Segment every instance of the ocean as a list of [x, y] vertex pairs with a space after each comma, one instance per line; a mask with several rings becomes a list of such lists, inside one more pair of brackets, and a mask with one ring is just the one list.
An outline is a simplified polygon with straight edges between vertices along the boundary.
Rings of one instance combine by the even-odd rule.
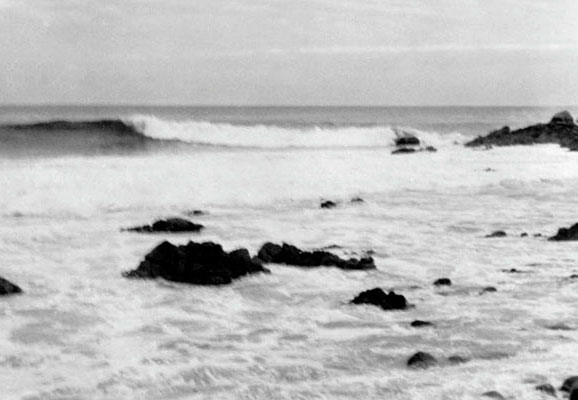
[[[558, 386], [567, 376], [576, 374], [578, 329], [578, 280], [568, 278], [577, 273], [578, 245], [546, 241], [559, 228], [578, 223], [578, 154], [554, 145], [517, 146], [482, 150], [463, 147], [465, 141], [506, 125], [515, 128], [546, 121], [563, 108], [578, 116], [578, 107], [160, 107], [2, 106], [0, 112], [0, 275], [19, 285], [25, 293], [0, 299], [0, 398], [9, 400], [144, 399], [479, 399], [483, 392], [498, 391], [507, 398], [542, 399], [534, 387], [545, 382]], [[146, 253], [165, 239], [175, 243], [215, 241], [228, 250], [245, 247], [254, 255], [264, 242], [287, 242], [308, 250], [331, 246], [337, 255], [352, 257], [372, 252], [378, 270], [351, 272], [328, 267], [308, 269], [271, 264], [271, 274], [250, 275], [226, 286], [212, 287], [123, 278], [122, 272], [136, 268]], [[142, 234], [120, 231], [125, 227], [147, 224], [159, 218], [189, 215], [192, 210], [204, 210], [206, 215], [189, 217], [207, 228], [198, 234]], [[384, 311], [376, 307], [348, 304], [361, 291], [377, 287], [402, 293], [414, 307], [404, 311]], [[406, 360], [417, 351], [427, 351], [440, 360], [459, 354], [470, 362], [415, 371], [406, 367]], [[396, 137], [411, 134], [439, 151], [391, 155]], [[440, 277], [452, 278], [453, 286], [438, 289], [431, 284]], [[415, 319], [431, 321], [435, 326], [417, 329], [409, 325]], [[319, 207], [321, 200], [334, 200], [339, 206], [328, 211]], [[508, 232], [505, 238], [484, 238], [496, 229]], [[487, 285], [497, 288], [497, 292], [480, 294]], [[350, 203], [353, 196], [364, 198], [364, 203]]]

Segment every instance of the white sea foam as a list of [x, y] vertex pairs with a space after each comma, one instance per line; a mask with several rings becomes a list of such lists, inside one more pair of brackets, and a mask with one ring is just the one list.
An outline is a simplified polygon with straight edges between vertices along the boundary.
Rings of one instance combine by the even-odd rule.
[[162, 140], [175, 140], [199, 145], [233, 147], [278, 149], [289, 148], [375, 148], [392, 146], [397, 137], [411, 135], [417, 136], [426, 145], [442, 146], [464, 142], [464, 137], [458, 133], [441, 135], [434, 132], [427, 132], [409, 128], [384, 126], [368, 127], [316, 127], [296, 128], [262, 125], [235, 125], [197, 121], [170, 121], [153, 116], [137, 115], [126, 120], [147, 137]]

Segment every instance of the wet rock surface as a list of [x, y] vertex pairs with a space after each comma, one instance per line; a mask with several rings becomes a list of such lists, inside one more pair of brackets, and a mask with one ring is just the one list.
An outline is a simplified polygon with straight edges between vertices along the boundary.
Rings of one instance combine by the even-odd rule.
[[385, 293], [381, 288], [375, 288], [360, 293], [350, 302], [353, 304], [366, 304], [378, 306], [385, 310], [403, 310], [409, 307], [406, 298], [402, 295], [397, 294], [392, 291]]
[[260, 260], [266, 263], [273, 263], [291, 265], [303, 267], [334, 266], [341, 269], [350, 270], [364, 270], [376, 268], [372, 257], [352, 258], [345, 260], [334, 254], [324, 251], [317, 250], [312, 252], [304, 251], [294, 246], [284, 243], [280, 245], [268, 242], [262, 246], [257, 255]]
[[535, 390], [554, 397], [558, 397], [556, 395], [556, 390], [553, 385], [549, 384], [543, 384], [535, 386]]
[[170, 281], [202, 285], [216, 285], [229, 284], [234, 280], [243, 276], [260, 272], [269, 272], [262, 265], [260, 261], [250, 257], [249, 252], [245, 249], [234, 250], [229, 253], [225, 252], [220, 245], [212, 242], [197, 243], [192, 241], [185, 245], [177, 246], [165, 241], [148, 253], [137, 268], [124, 274], [128, 278], [162, 278]]
[[430, 327], [434, 325], [432, 322], [420, 320], [415, 320], [410, 323], [410, 326], [415, 328]]
[[568, 228], [560, 228], [556, 234], [548, 239], [550, 241], [574, 241], [578, 240], [578, 223], [577, 223]]
[[124, 229], [126, 231], [144, 233], [175, 233], [198, 232], [202, 230], [204, 226], [200, 224], [196, 224], [186, 219], [180, 218], [170, 218], [166, 219], [158, 220], [152, 224]]
[[17, 294], [22, 292], [22, 289], [16, 285], [9, 281], [1, 277], [0, 278], [0, 296], [4, 296], [13, 294]]
[[337, 203], [329, 200], [328, 201], [324, 201], [320, 204], [320, 208], [327, 209], [329, 209], [337, 207]]
[[433, 282], [433, 285], [438, 287], [441, 286], [450, 286], [452, 285], [452, 281], [448, 278], [440, 278]]
[[416, 369], [426, 369], [436, 365], [438, 363], [435, 357], [428, 353], [420, 351], [411, 356], [406, 363], [409, 368]]
[[508, 234], [504, 231], [500, 230], [496, 231], [495, 231], [490, 234], [489, 234], [484, 237], [489, 238], [506, 237], [507, 235]]
[[559, 144], [563, 147], [573, 149], [578, 147], [578, 128], [571, 114], [567, 110], [554, 115], [550, 121], [545, 124], [538, 124], [513, 131], [507, 126], [489, 133], [487, 136], [480, 136], [464, 145], [471, 147], [496, 145], [501, 146], [543, 144], [549, 144], [547, 143]]

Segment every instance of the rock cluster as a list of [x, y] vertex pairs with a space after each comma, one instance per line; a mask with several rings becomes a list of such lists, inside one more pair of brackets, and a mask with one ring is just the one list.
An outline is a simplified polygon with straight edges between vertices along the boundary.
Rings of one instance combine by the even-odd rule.
[[354, 258], [345, 260], [331, 253], [324, 251], [314, 251], [312, 252], [304, 251], [292, 245], [284, 243], [280, 245], [268, 242], [263, 245], [259, 251], [257, 257], [262, 261], [266, 263], [273, 263], [291, 265], [303, 267], [330, 266], [334, 266], [341, 269], [350, 270], [364, 270], [376, 268], [372, 257], [366, 257], [358, 259]]
[[367, 304], [379, 306], [384, 310], [403, 310], [407, 308], [408, 304], [406, 298], [402, 295], [397, 294], [392, 291], [385, 293], [381, 288], [375, 288], [363, 292], [356, 296], [351, 302], [353, 304]]
[[166, 241], [156, 247], [146, 255], [144, 259], [136, 269], [124, 274], [129, 278], [163, 278], [170, 281], [202, 285], [219, 285], [231, 283], [235, 279], [243, 276], [260, 272], [269, 272], [262, 265], [260, 261], [250, 257], [249, 252], [245, 249], [239, 249], [228, 253], [224, 251], [221, 245], [211, 242], [198, 243], [190, 241], [187, 245], [176, 246]]
[[204, 225], [196, 224], [186, 219], [176, 217], [155, 221], [153, 224], [136, 227], [133, 227], [125, 229], [127, 231], [144, 233], [169, 232], [174, 233], [197, 232], [201, 231], [204, 227]]

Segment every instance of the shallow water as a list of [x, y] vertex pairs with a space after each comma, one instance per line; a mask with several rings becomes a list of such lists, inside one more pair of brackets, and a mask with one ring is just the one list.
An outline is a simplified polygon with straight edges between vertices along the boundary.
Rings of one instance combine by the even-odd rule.
[[[392, 156], [388, 143], [375, 147], [250, 148], [202, 148], [91, 157], [76, 155], [42, 158], [8, 158], [0, 160], [0, 275], [20, 285], [26, 293], [0, 300], [0, 381], [3, 399], [411, 399], [478, 399], [483, 391], [498, 390], [508, 398], [541, 399], [533, 387], [546, 381], [558, 386], [566, 376], [576, 374], [578, 327], [578, 281], [567, 278], [577, 271], [578, 244], [546, 241], [560, 227], [577, 223], [574, 200], [578, 194], [578, 155], [553, 145], [472, 150], [438, 139], [439, 152]], [[344, 271], [333, 268], [304, 269], [270, 264], [271, 274], [246, 277], [227, 287], [198, 287], [159, 281], [125, 280], [120, 273], [135, 268], [148, 251], [165, 238], [175, 243], [213, 240], [228, 250], [245, 246], [254, 254], [265, 241], [283, 241], [310, 249], [338, 244], [340, 256], [358, 256], [373, 249], [377, 271]], [[207, 226], [201, 234], [149, 235], [121, 232], [120, 228], [148, 223], [158, 217], [182, 215], [197, 208], [209, 213], [192, 219]], [[360, 292], [377, 286], [404, 294], [415, 307], [405, 311], [386, 312], [370, 306], [351, 306], [347, 302]], [[407, 370], [405, 361], [417, 350], [428, 351], [441, 360], [456, 354], [471, 358], [471, 362], [453, 367], [446, 364], [424, 371]], [[409, 326], [413, 319], [431, 320], [436, 327], [416, 329]], [[449, 276], [455, 284], [448, 288], [434, 288], [433, 280]], [[335, 210], [319, 209], [322, 198], [341, 202]], [[509, 233], [507, 238], [488, 239], [483, 236], [501, 228]], [[496, 286], [498, 292], [479, 295], [485, 286]], [[353, 196], [361, 196], [365, 203], [349, 203]], [[514, 267], [523, 273], [505, 273]]]

